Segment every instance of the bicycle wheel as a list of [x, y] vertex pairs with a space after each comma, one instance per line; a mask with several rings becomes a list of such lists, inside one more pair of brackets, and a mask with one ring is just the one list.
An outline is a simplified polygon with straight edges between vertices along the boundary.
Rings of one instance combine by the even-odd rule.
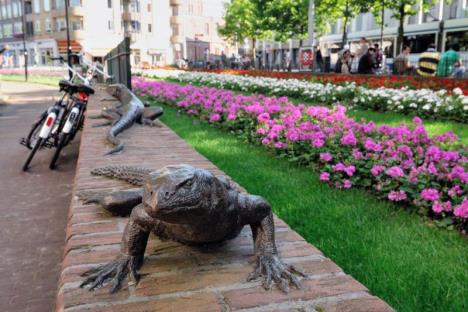
[[41, 116], [39, 120], [35, 123], [33, 125], [26, 139], [25, 144], [28, 149], [33, 149], [33, 148], [36, 144], [38, 137], [38, 135], [47, 116], [47, 111], [44, 111]]
[[36, 153], [41, 146], [43, 142], [44, 139], [43, 139], [39, 137], [36, 142], [27, 159], [22, 169], [23, 171], [27, 171], [29, 167], [29, 165], [33, 158]]
[[52, 171], [53, 170], [56, 168], [56, 163], [60, 154], [62, 149], [68, 144], [70, 135], [65, 133], [60, 133], [59, 138], [59, 140], [55, 151], [50, 164], [49, 167]]

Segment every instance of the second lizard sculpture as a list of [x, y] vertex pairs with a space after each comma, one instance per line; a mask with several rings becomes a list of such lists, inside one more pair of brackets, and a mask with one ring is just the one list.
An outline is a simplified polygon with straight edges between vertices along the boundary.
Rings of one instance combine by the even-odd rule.
[[90, 285], [91, 290], [111, 281], [111, 293], [121, 289], [122, 282], [129, 273], [138, 282], [139, 276], [137, 271], [142, 265], [148, 238], [151, 232], [162, 239], [169, 239], [190, 245], [202, 245], [222, 242], [236, 237], [246, 224], [252, 229], [256, 263], [254, 271], [249, 275], [248, 280], [253, 280], [263, 277], [263, 287], [270, 290], [274, 281], [282, 291], [287, 292], [291, 284], [299, 289], [300, 285], [297, 275], [304, 276], [302, 272], [291, 265], [283, 263], [279, 256], [275, 243], [274, 221], [270, 206], [266, 200], [259, 196], [251, 195], [241, 191], [239, 187], [224, 176], [216, 176], [205, 170], [186, 165], [174, 165], [155, 170], [124, 166], [111, 166], [92, 170], [93, 174], [124, 180], [139, 187], [131, 190], [84, 194], [80, 195], [85, 203], [98, 202], [107, 210], [122, 215], [131, 215], [123, 235], [120, 256], [109, 263], [91, 270], [84, 274], [88, 277], [80, 286]]
[[107, 87], [107, 92], [119, 101], [121, 103], [116, 107], [103, 109], [99, 117], [109, 119], [109, 122], [98, 125], [99, 126], [112, 125], [106, 136], [107, 141], [115, 147], [104, 155], [114, 154], [123, 150], [124, 146], [117, 137], [117, 135], [132, 126], [136, 122], [144, 125], [155, 126], [159, 125], [156, 119], [163, 114], [163, 109], [160, 107], [149, 107], [143, 103], [140, 99], [123, 84], [115, 84]]

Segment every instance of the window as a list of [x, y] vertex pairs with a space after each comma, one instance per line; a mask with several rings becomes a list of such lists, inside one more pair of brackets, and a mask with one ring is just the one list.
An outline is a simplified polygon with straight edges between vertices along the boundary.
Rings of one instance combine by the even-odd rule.
[[172, 9], [172, 15], [174, 16], [178, 16], [179, 14], [179, 6], [173, 6]]
[[108, 0], [107, 2], [108, 8], [112, 8], [112, 0]]
[[177, 25], [174, 25], [172, 26], [173, 36], [178, 36], [179, 34], [179, 25], [175, 24]]
[[12, 2], [12, 15], [13, 17], [17, 17], [19, 16], [18, 5], [19, 3], [18, 2], [14, 2], [13, 4]]
[[62, 31], [66, 30], [66, 22], [64, 18], [57, 18], [56, 21], [56, 31]]
[[140, 12], [140, 4], [139, 0], [132, 0], [130, 4], [131, 10], [133, 12], [138, 12], [136, 13]]
[[148, 24], [148, 32], [151, 33], [152, 31], [152, 24]]
[[209, 23], [206, 23], [205, 27], [205, 31], [208, 36], [210, 34], [210, 30]]
[[81, 19], [73, 19], [71, 22], [71, 29], [74, 31], [83, 29], [83, 20]]
[[13, 32], [16, 33], [22, 33], [22, 22], [16, 22], [13, 24], [14, 28]]
[[147, 7], [147, 11], [150, 12], [151, 12], [152, 7], [151, 9], [151, 3], [148, 3]]
[[37, 14], [40, 13], [40, 0], [34, 0], [33, 3], [33, 10], [34, 10], [33, 12]]
[[13, 25], [11, 24], [5, 24], [3, 25], [4, 29], [4, 37], [7, 38], [12, 37], [13, 31]]
[[72, 7], [80, 7], [82, 6], [81, 1], [82, 0], [69, 0], [69, 6]]
[[46, 18], [45, 21], [45, 31], [48, 33], [52, 32], [52, 24], [50, 19], [48, 18]]
[[131, 31], [134, 32], [139, 32], [141, 28], [140, 22], [135, 20], [132, 20], [131, 23]]
[[108, 29], [110, 30], [114, 30], [114, 25], [113, 21], [109, 20], [108, 21]]
[[4, 38], [3, 37], [3, 28], [1, 24], [0, 26], [0, 39]]
[[55, 0], [55, 8], [57, 9], [64, 8], [64, 0]]
[[44, 0], [43, 2], [44, 10], [45, 12], [49, 12], [50, 10], [50, 0]]
[[33, 22], [26, 22], [26, 35], [29, 36], [33, 36], [34, 34], [34, 29]]
[[9, 18], [13, 17], [12, 16], [12, 8], [11, 4], [7, 4], [6, 7], [7, 13], [6, 17]]
[[41, 32], [41, 24], [40, 20], [36, 20], [38, 21], [35, 21], [34, 28], [35, 34], [40, 34]]

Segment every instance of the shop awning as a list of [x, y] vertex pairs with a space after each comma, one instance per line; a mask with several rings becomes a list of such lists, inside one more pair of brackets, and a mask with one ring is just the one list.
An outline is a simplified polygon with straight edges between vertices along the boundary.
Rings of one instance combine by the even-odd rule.
[[[58, 44], [59, 55], [60, 54], [66, 54], [67, 52], [67, 41], [65, 40], [58, 40], [57, 44]], [[80, 53], [81, 51], [81, 46], [78, 41], [72, 40], [70, 43], [71, 49], [73, 53]]]

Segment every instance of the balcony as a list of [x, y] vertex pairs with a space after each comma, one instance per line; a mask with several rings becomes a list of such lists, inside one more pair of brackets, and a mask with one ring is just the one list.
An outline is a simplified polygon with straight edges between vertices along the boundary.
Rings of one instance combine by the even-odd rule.
[[183, 4], [183, 0], [170, 0], [170, 5], [173, 6], [179, 6]]
[[[75, 16], [83, 17], [85, 14], [83, 7], [69, 7], [68, 9], [70, 17]], [[57, 9], [51, 10], [51, 15], [53, 18], [60, 17], [64, 17], [65, 15], [65, 8], [61, 8]]]
[[170, 23], [173, 24], [182, 24], [183, 21], [183, 17], [179, 16], [171, 16], [170, 19]]

